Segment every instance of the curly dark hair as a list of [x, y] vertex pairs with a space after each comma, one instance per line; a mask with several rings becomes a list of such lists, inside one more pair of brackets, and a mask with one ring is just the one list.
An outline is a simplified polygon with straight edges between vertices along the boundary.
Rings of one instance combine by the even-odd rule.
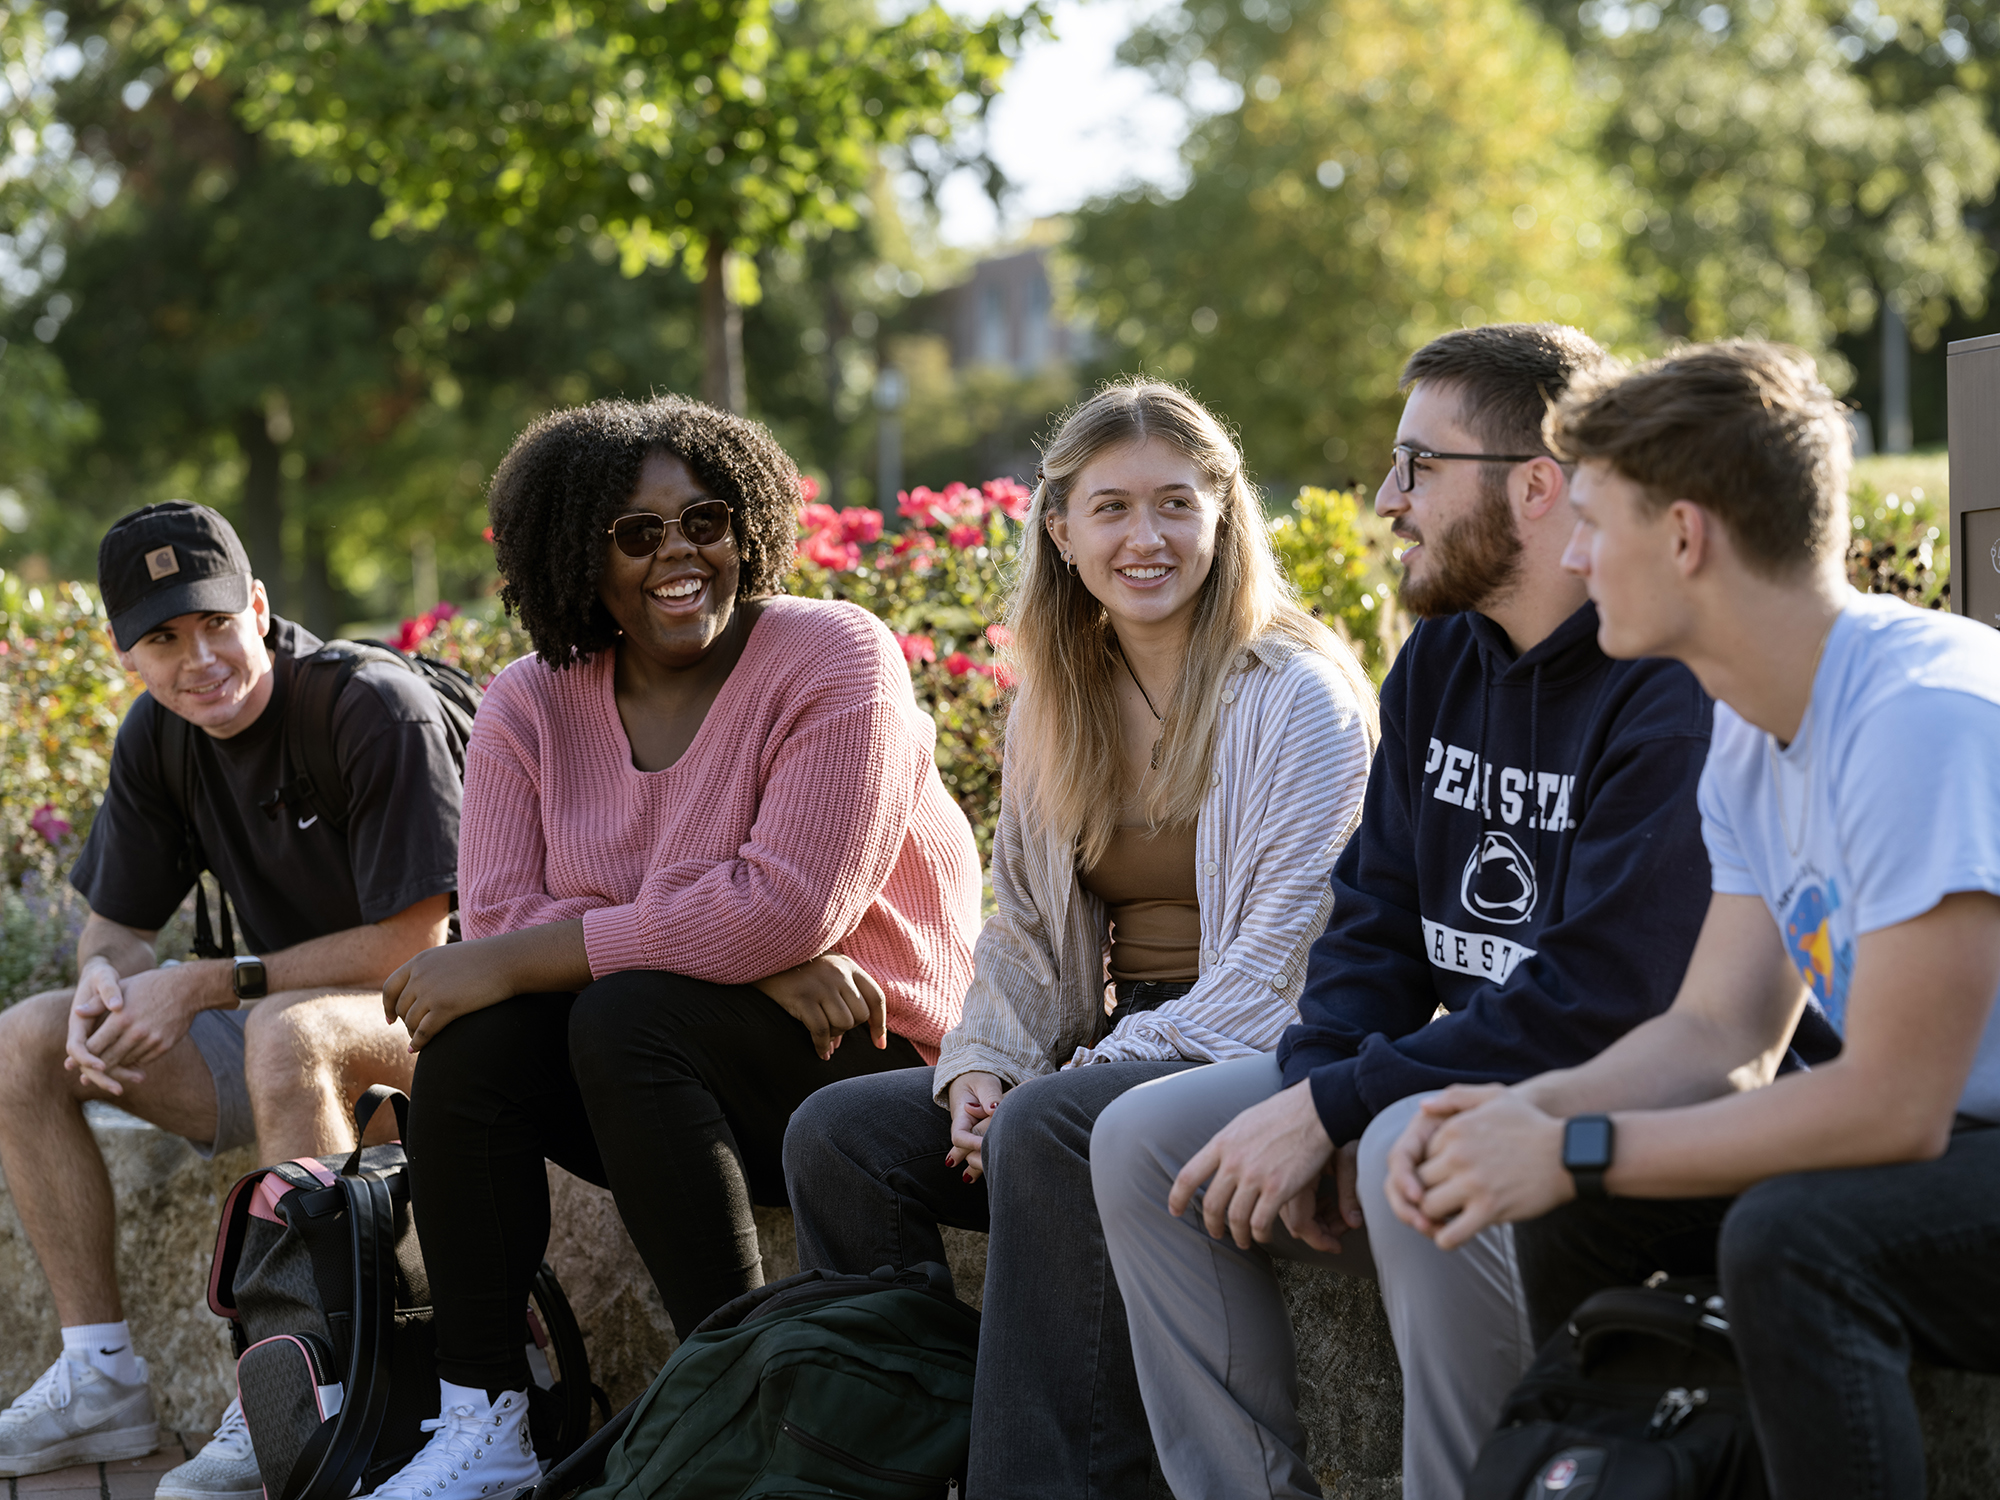
[[487, 496], [504, 607], [518, 616], [544, 662], [560, 670], [614, 644], [619, 630], [598, 597], [607, 527], [635, 489], [646, 457], [655, 452], [678, 456], [714, 497], [728, 502], [740, 567], [738, 601], [780, 592], [795, 555], [800, 493], [797, 467], [768, 431], [757, 423], [685, 397], [669, 395], [644, 401], [605, 400], [545, 415], [521, 433], [493, 476]]

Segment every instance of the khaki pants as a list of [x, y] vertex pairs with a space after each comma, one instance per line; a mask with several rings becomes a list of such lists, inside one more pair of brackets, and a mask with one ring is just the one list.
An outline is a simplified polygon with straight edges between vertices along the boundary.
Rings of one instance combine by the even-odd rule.
[[1276, 1227], [1271, 1245], [1244, 1251], [1206, 1235], [1196, 1205], [1176, 1220], [1163, 1207], [1179, 1167], [1236, 1115], [1281, 1090], [1281, 1076], [1274, 1055], [1199, 1068], [1132, 1089], [1102, 1113], [1091, 1141], [1093, 1186], [1120, 1292], [1126, 1305], [1142, 1396], [1166, 1478], [1179, 1500], [1226, 1496], [1317, 1497], [1321, 1493], [1306, 1462], [1291, 1331], [1271, 1264], [1273, 1256], [1378, 1278], [1402, 1369], [1405, 1395], [1403, 1445], [1404, 1494], [1412, 1500], [1459, 1500], [1480, 1444], [1496, 1423], [1502, 1402], [1529, 1364], [1533, 1349], [1510, 1227], [1491, 1229], [1457, 1251], [1445, 1252], [1392, 1216], [1383, 1193], [1388, 1152], [1419, 1105], [1416, 1096], [1400, 1101], [1375, 1118], [1360, 1143], [1359, 1182], [1367, 1229], [1348, 1233], [1338, 1256], [1315, 1251]]

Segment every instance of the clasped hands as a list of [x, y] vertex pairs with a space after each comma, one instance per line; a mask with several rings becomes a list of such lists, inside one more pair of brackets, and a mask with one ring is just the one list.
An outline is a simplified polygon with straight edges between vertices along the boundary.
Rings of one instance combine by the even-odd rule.
[[126, 1085], [144, 1082], [144, 1067], [171, 1049], [187, 1034], [195, 1015], [206, 1007], [200, 992], [207, 976], [202, 965], [194, 963], [141, 971], [122, 981], [112, 962], [95, 956], [81, 967], [69, 1016], [64, 1067], [113, 1097], [122, 1095]]
[[1545, 1113], [1520, 1092], [1500, 1085], [1453, 1085], [1424, 1102], [1390, 1152], [1385, 1190], [1390, 1208], [1401, 1221], [1431, 1237], [1442, 1250], [1455, 1249], [1492, 1225], [1534, 1219], [1575, 1197], [1574, 1183], [1562, 1165], [1563, 1120]]

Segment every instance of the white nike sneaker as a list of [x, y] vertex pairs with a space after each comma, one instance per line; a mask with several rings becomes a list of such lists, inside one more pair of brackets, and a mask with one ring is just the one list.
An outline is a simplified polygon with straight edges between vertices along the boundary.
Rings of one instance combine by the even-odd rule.
[[164, 1474], [155, 1493], [155, 1500], [256, 1500], [262, 1493], [262, 1481], [239, 1398], [231, 1400], [213, 1437], [195, 1457]]
[[114, 1381], [83, 1358], [65, 1353], [0, 1415], [0, 1476], [21, 1477], [82, 1463], [109, 1462], [143, 1457], [158, 1448], [158, 1427], [144, 1360], [140, 1360], [140, 1381], [129, 1385]]
[[421, 1424], [433, 1436], [409, 1464], [373, 1492], [372, 1500], [510, 1500], [532, 1488], [542, 1476], [526, 1424], [527, 1404], [525, 1392], [507, 1392], [494, 1401], [461, 1387], [451, 1387], [444, 1395], [440, 1417]]

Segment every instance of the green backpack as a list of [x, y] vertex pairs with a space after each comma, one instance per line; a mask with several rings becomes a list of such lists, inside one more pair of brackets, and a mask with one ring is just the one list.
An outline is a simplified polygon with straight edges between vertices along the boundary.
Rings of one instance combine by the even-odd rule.
[[956, 1299], [947, 1267], [928, 1262], [903, 1272], [886, 1267], [867, 1277], [811, 1271], [750, 1292], [719, 1309], [682, 1344], [632, 1411], [629, 1423], [605, 1457], [601, 1481], [582, 1500], [733, 1500], [737, 1497], [850, 1497], [854, 1500], [945, 1500], [962, 1492], [967, 1457], [979, 1314]]

